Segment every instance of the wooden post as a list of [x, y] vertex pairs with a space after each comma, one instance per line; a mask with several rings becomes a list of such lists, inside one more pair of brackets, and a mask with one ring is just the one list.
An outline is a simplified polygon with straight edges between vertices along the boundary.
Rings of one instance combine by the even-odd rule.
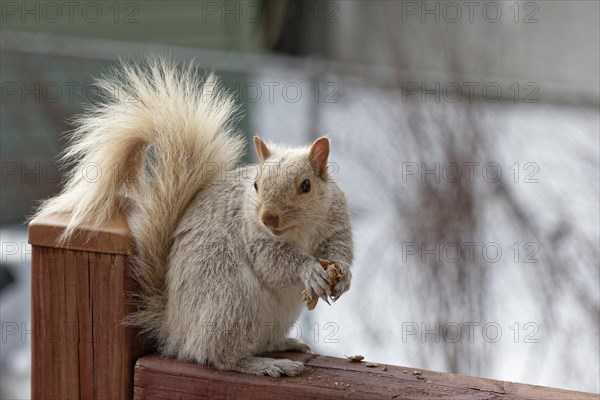
[[124, 217], [121, 213], [105, 226], [94, 229], [83, 227], [77, 229], [72, 239], [60, 247], [56, 245], [56, 240], [66, 225], [66, 219], [57, 217], [47, 217], [34, 220], [29, 224], [29, 242], [32, 246], [32, 365], [31, 395], [33, 399], [131, 399], [133, 394], [133, 374], [135, 361], [145, 350], [134, 330], [122, 324], [123, 319], [132, 309], [126, 298], [132, 287], [127, 270], [127, 260], [132, 251], [129, 233]]

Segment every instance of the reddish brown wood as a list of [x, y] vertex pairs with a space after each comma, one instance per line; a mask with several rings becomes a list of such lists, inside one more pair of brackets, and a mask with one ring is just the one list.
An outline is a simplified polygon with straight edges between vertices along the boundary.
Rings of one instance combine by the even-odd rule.
[[101, 227], [97, 227], [81, 226], [77, 228], [72, 236], [67, 242], [59, 244], [57, 240], [67, 225], [68, 221], [66, 216], [50, 215], [37, 218], [30, 222], [29, 227], [29, 244], [41, 246], [113, 254], [119, 254], [123, 255], [132, 254], [133, 250], [130, 239], [129, 231], [124, 213], [120, 212], [115, 215], [113, 219]]
[[344, 359], [296, 353], [279, 353], [271, 356], [305, 361], [307, 368], [300, 376], [277, 378], [247, 375], [226, 371], [220, 371], [195, 364], [162, 357], [158, 355], [148, 355], [140, 358], [136, 364], [134, 398], [138, 400], [155, 399], [281, 399], [285, 398], [314, 399], [500, 399], [590, 399], [598, 399], [598, 395], [513, 383], [459, 375], [420, 370], [423, 381], [411, 373], [415, 370], [398, 366], [382, 365], [376, 368], [367, 368], [364, 363], [352, 363]]
[[[34, 329], [32, 345], [32, 399], [127, 399], [133, 396], [133, 373], [135, 361], [145, 350], [135, 331], [122, 324], [124, 318], [133, 309], [127, 300], [132, 284], [127, 273], [127, 262], [130, 246], [125, 246], [123, 230], [116, 230], [115, 225], [90, 231], [83, 229], [78, 230], [79, 237], [92, 237], [86, 243], [73, 241], [66, 244], [71, 249], [59, 248], [52, 240], [59, 235], [66, 223], [53, 220], [36, 220], [29, 225], [30, 241], [33, 245], [32, 268], [32, 322]], [[98, 242], [94, 242], [93, 237], [100, 238]]]

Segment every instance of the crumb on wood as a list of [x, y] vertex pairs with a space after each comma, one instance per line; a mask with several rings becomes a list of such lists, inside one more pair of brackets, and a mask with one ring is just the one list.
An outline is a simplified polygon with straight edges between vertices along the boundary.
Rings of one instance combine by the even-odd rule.
[[354, 362], [362, 362], [360, 361], [364, 360], [364, 356], [360, 355], [355, 355], [353, 356], [345, 356], [349, 361]]

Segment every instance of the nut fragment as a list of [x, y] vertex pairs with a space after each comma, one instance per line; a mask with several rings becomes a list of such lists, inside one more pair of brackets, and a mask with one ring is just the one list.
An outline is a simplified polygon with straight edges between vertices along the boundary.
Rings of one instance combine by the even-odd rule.
[[319, 263], [323, 266], [327, 274], [328, 280], [329, 285], [333, 288], [339, 281], [343, 276], [343, 271], [330, 261], [323, 259], [318, 259]]
[[367, 362], [366, 361], [365, 366], [371, 368], [378, 367], [378, 364], [373, 362]]
[[318, 297], [311, 297], [305, 290], [302, 291], [303, 300], [306, 304], [308, 310], [314, 310], [318, 301]]
[[[318, 259], [318, 261], [325, 270], [327, 275], [327, 279], [330, 287], [332, 290], [334, 287], [344, 275], [341, 269], [331, 262], [331, 261], [323, 259]], [[315, 308], [319, 298], [317, 296], [311, 297], [304, 289], [302, 292], [303, 300], [306, 304], [308, 310], [312, 310]]]

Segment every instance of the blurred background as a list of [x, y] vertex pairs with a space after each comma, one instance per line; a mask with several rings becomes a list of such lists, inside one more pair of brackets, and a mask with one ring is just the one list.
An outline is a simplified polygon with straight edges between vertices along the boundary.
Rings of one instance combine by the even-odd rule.
[[[0, 128], [2, 161], [0, 290], [2, 333], [0, 358], [2, 398], [29, 398], [30, 341], [29, 298], [31, 250], [27, 243], [25, 221], [39, 201], [57, 192], [62, 174], [55, 162], [64, 145], [60, 134], [70, 129], [69, 119], [98, 97], [91, 79], [115, 64], [119, 57], [135, 59], [151, 54], [195, 62], [200, 74], [214, 69], [242, 105], [245, 115], [239, 126], [247, 135], [260, 134], [268, 140], [300, 145], [327, 133], [332, 141], [331, 167], [350, 198], [357, 250], [352, 290], [331, 307], [320, 303], [314, 312], [305, 312], [290, 334], [306, 341], [319, 353], [336, 356], [360, 354], [372, 361], [592, 392], [600, 392], [599, 159], [600, 9], [598, 1], [280, 1], [155, 1], [1, 2], [0, 60], [1, 96]], [[248, 148], [248, 162], [256, 159]]]

